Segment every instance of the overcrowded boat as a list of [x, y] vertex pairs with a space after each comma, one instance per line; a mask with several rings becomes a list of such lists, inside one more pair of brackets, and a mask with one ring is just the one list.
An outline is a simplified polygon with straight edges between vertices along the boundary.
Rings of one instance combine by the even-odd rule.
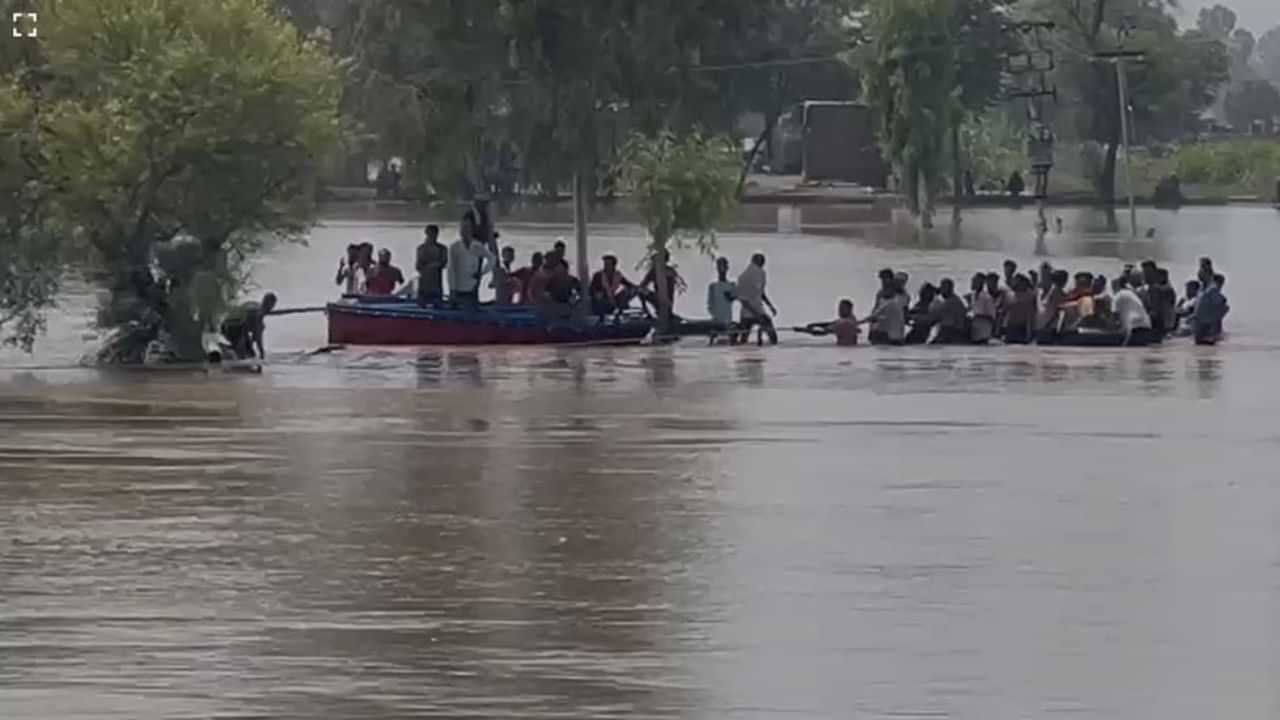
[[[659, 292], [666, 292], [666, 308], [687, 285], [668, 254], [658, 266], [665, 268], [661, 283], [652, 266], [638, 284], [619, 271], [617, 258], [607, 254], [585, 285], [570, 274], [564, 242], [531, 256], [528, 265], [516, 268], [514, 247], [500, 248], [485, 204], [479, 203], [463, 215], [457, 240], [447, 246], [439, 242], [440, 227], [428, 224], [415, 256], [416, 277], [408, 282], [385, 248], [375, 255], [372, 243], [352, 244], [340, 262], [335, 280], [345, 290], [340, 300], [326, 304], [329, 346], [530, 345], [634, 344], [699, 335], [713, 343], [778, 342], [777, 309], [767, 291], [766, 257], [756, 252], [736, 279], [730, 278], [728, 258], [716, 259], [716, 278], [707, 286], [707, 319], [658, 322]], [[1159, 344], [1167, 338], [1189, 336], [1200, 344], [1215, 344], [1223, 338], [1223, 321], [1230, 309], [1224, 291], [1226, 278], [1202, 257], [1196, 278], [1187, 282], [1183, 298], [1171, 285], [1168, 271], [1150, 260], [1125, 267], [1113, 277], [1082, 271], [1073, 275], [1046, 262], [1023, 273], [1014, 260], [1005, 261], [1003, 271], [974, 273], [968, 292], [962, 295], [951, 278], [920, 284], [913, 302], [908, 274], [884, 268], [870, 314], [858, 319], [851, 299], [840, 299], [835, 319], [789, 328], [794, 332], [835, 337], [838, 345], [858, 345], [866, 327], [866, 340], [873, 345], [1037, 344], [1042, 346], [1139, 347]], [[262, 356], [263, 317], [277, 313], [273, 294], [260, 303], [243, 306], [223, 323], [221, 355], [242, 358]], [[481, 303], [480, 291], [486, 277], [493, 297]]]

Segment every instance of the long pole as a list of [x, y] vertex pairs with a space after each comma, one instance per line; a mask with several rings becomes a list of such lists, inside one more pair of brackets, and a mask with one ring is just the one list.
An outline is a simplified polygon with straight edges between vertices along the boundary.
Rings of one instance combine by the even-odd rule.
[[584, 178], [582, 172], [575, 172], [573, 176], [573, 209], [577, 267], [579, 281], [582, 286], [582, 294], [585, 298], [589, 291], [589, 266], [587, 242], [587, 215], [586, 208], [587, 202]]
[[1124, 164], [1125, 180], [1130, 213], [1131, 238], [1137, 239], [1137, 221], [1135, 197], [1133, 191], [1130, 152], [1130, 135], [1127, 90], [1127, 76], [1123, 57], [1117, 57], [1116, 61], [1122, 132], [1122, 139], [1125, 157]]

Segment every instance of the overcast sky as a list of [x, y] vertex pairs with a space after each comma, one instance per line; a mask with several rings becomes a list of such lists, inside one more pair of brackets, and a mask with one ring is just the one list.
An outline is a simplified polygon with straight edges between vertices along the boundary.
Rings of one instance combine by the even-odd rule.
[[1233, 9], [1238, 15], [1238, 26], [1249, 29], [1258, 37], [1273, 27], [1280, 26], [1280, 0], [1182, 0], [1181, 4], [1182, 8], [1180, 20], [1184, 26], [1194, 26], [1200, 9], [1218, 4], [1222, 4]]

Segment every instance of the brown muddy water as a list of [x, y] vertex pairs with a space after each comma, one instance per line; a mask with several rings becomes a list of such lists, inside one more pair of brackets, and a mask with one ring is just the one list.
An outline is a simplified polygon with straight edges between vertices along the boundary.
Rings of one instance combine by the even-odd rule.
[[[1131, 245], [1091, 229], [1093, 219], [1075, 213], [1042, 250], [1069, 267], [1113, 271], [1124, 258], [1156, 257], [1182, 280], [1207, 253], [1229, 274], [1229, 344], [1098, 351], [1030, 348], [838, 349], [821, 339], [786, 337], [779, 348], [483, 349], [357, 349], [308, 358], [325, 341], [322, 317], [280, 317], [269, 324], [270, 366], [262, 376], [94, 371], [74, 367], [86, 344], [85, 298], [70, 298], [35, 357], [5, 355], [0, 363], [0, 718], [645, 718], [1260, 718], [1280, 715], [1280, 330], [1273, 285], [1280, 258], [1280, 215], [1265, 209], [1143, 213], [1159, 239]], [[845, 294], [866, 310], [881, 265], [909, 270], [914, 282], [995, 267], [1007, 256], [1035, 263], [1029, 213], [974, 213], [961, 240], [891, 241], [868, 227], [821, 235], [726, 234], [720, 246], [738, 268], [755, 249], [768, 252], [771, 289], [787, 325], [826, 318]], [[344, 243], [365, 236], [407, 260], [419, 231], [412, 225], [331, 222], [315, 231], [309, 248], [281, 248], [262, 261], [256, 277], [291, 306], [324, 302]], [[592, 255], [613, 249], [629, 268], [640, 252], [634, 227], [597, 227]], [[508, 224], [503, 231], [524, 256], [570, 231], [555, 225]], [[676, 257], [692, 287], [680, 309], [697, 315], [711, 263], [689, 251]]]

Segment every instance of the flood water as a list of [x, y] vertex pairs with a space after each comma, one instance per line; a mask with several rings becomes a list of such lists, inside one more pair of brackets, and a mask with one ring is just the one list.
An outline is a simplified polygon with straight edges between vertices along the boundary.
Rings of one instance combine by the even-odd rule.
[[[1126, 259], [1155, 256], [1180, 282], [1206, 253], [1228, 274], [1230, 342], [1214, 349], [1175, 343], [1154, 349], [848, 348], [793, 334], [777, 348], [676, 347], [591, 349], [356, 349], [309, 357], [325, 340], [322, 316], [273, 318], [267, 333], [272, 362], [264, 374], [102, 372], [75, 367], [88, 331], [87, 297], [70, 297], [34, 357], [5, 354], [0, 362], [0, 718], [647, 718], [1256, 718], [1280, 716], [1280, 334], [1271, 284], [1280, 260], [1280, 212], [1237, 208], [1142, 214], [1158, 239], [1128, 244], [1095, 230], [1096, 219], [1076, 212], [1042, 250], [1065, 267], [1113, 272]], [[867, 310], [880, 266], [908, 270], [913, 282], [997, 267], [1006, 256], [1037, 263], [1029, 213], [973, 213], [962, 239], [892, 240], [869, 227], [807, 235], [726, 233], [719, 245], [739, 269], [752, 250], [768, 252], [771, 290], [786, 326], [829, 317], [843, 295]], [[345, 243], [366, 236], [408, 264], [418, 225], [331, 221], [316, 230], [308, 247], [280, 247], [261, 262], [256, 277], [289, 307], [321, 303], [333, 294], [332, 274]], [[642, 250], [637, 228], [617, 225], [594, 229], [592, 255], [614, 250], [630, 269]], [[570, 231], [564, 226], [511, 223], [501, 229], [523, 258]], [[677, 309], [699, 315], [711, 262], [691, 251], [676, 255], [691, 288]]]

